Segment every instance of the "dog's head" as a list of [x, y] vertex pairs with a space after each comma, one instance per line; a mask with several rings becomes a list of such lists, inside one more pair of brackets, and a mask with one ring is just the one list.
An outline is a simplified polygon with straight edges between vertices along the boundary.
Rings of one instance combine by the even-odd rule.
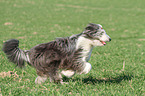
[[103, 46], [107, 44], [104, 42], [107, 42], [111, 41], [111, 38], [108, 36], [103, 28], [100, 24], [95, 24], [91, 23], [84, 29], [86, 30], [82, 33], [84, 34], [89, 38], [95, 40], [96, 44], [97, 42], [96, 46]]

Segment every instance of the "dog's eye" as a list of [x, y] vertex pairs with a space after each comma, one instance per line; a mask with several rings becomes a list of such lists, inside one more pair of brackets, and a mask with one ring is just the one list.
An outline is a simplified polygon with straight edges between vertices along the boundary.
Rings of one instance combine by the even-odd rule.
[[97, 33], [97, 31], [93, 32], [96, 33]]

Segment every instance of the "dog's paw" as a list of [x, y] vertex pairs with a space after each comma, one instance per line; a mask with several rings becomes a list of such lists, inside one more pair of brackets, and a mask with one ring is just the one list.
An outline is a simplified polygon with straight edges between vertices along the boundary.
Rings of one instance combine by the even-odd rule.
[[43, 77], [39, 76], [35, 79], [35, 84], [40, 84], [44, 83], [47, 79], [47, 77]]
[[75, 73], [73, 70], [64, 70], [60, 73], [62, 74], [69, 78], [73, 76]]
[[85, 65], [85, 66], [82, 72], [79, 73], [82, 74], [86, 74], [90, 72], [88, 71], [90, 71], [92, 67], [90, 63], [86, 62]]
[[67, 82], [59, 82], [63, 85], [66, 84], [70, 84]]

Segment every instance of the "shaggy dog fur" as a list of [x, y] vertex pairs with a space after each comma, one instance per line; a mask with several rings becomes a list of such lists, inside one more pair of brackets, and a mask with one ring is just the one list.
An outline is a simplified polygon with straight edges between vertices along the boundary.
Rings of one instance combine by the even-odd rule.
[[29, 50], [24, 50], [24, 51], [19, 48], [18, 49], [19, 43], [19, 41], [15, 39], [12, 39], [5, 42], [3, 48], [4, 53], [5, 53], [10, 61], [16, 64], [20, 67], [23, 67], [25, 62], [26, 62], [36, 68], [37, 73], [38, 77], [36, 78], [35, 83], [41, 84], [43, 82], [49, 77], [50, 78], [50, 82], [60, 83], [64, 83], [63, 82], [61, 75], [62, 74], [68, 77], [70, 77], [74, 75], [75, 73], [82, 74], [82, 73], [87, 74], [91, 69], [91, 64], [89, 63], [88, 62], [90, 58], [93, 47], [98, 46], [102, 46], [106, 45], [105, 41], [111, 41], [110, 37], [107, 35], [105, 31], [100, 24], [96, 24], [90, 23], [85, 29], [82, 33], [70, 36], [71, 37], [61, 38], [57, 38], [56, 40], [46, 43], [40, 44], [34, 47]]

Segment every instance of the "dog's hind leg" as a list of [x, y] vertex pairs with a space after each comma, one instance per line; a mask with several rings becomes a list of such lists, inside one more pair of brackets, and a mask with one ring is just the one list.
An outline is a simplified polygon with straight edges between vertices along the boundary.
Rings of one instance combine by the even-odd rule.
[[35, 79], [35, 83], [38, 84], [44, 83], [47, 79], [47, 76], [39, 76]]
[[49, 76], [50, 82], [58, 83], [65, 84], [69, 84], [65, 82], [63, 82], [61, 74], [56, 70], [54, 70], [49, 72]]
[[38, 70], [37, 69], [37, 74], [38, 76], [35, 80], [36, 85], [37, 84], [41, 84], [44, 83], [47, 79], [49, 76], [50, 82], [59, 83], [63, 84], [65, 82], [63, 82], [61, 74], [56, 71], [52, 70], [54, 71], [45, 72], [45, 73]]
[[48, 72], [49, 77], [50, 81], [50, 82], [59, 83], [63, 82], [61, 74], [56, 70], [52, 70]]
[[36, 70], [37, 72], [38, 77], [35, 79], [35, 83], [38, 84], [44, 83], [47, 79], [48, 77], [48, 75], [43, 73], [44, 72], [42, 72], [38, 70]]

